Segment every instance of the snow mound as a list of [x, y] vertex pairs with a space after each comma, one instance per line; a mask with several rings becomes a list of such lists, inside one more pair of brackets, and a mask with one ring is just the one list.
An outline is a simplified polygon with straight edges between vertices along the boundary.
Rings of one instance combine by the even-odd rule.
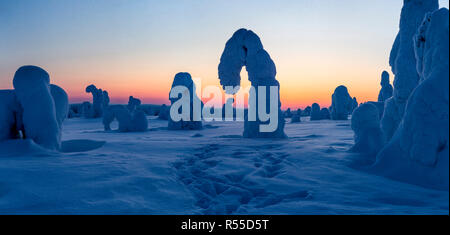
[[86, 152], [101, 148], [106, 142], [104, 141], [98, 141], [83, 139], [79, 139], [81, 140], [73, 140], [63, 141], [61, 145], [61, 152], [66, 153], [82, 152]]
[[[0, 158], [13, 157], [34, 155], [41, 156], [49, 156], [50, 153], [48, 149], [46, 149], [39, 145], [34, 142], [33, 140], [29, 139], [14, 139], [12, 140], [0, 141], [0, 151]], [[53, 152], [51, 153], [55, 153], [57, 152]]]
[[385, 145], [384, 137], [381, 130], [380, 125], [380, 117], [378, 109], [374, 104], [370, 103], [365, 103], [356, 108], [352, 115], [351, 124], [352, 129], [354, 132], [355, 145], [351, 149], [351, 151], [363, 153], [368, 154], [374, 157], [381, 149]]
[[449, 61], [449, 10], [444, 8], [427, 15], [414, 38], [415, 52], [417, 63], [417, 72], [420, 76], [419, 84], [412, 93], [408, 101], [404, 117], [390, 142], [377, 156], [378, 160], [374, 168], [381, 174], [394, 178], [430, 187], [448, 190], [449, 186]]

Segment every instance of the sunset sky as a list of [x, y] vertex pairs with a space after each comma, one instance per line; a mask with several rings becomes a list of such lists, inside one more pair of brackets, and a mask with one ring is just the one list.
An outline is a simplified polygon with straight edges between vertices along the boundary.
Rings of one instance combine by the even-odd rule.
[[[22, 65], [32, 64], [42, 67], [50, 73], [52, 82], [62, 87], [68, 92], [71, 102], [89, 101], [91, 97], [83, 91], [87, 85], [92, 84], [109, 91], [113, 103], [125, 103], [130, 95], [140, 98], [145, 103], [168, 103], [168, 94], [174, 75], [178, 72], [189, 72], [193, 77], [202, 79], [204, 85], [219, 85], [217, 66], [226, 42], [238, 28], [249, 28], [259, 35], [266, 49], [276, 64], [278, 72], [277, 78], [281, 85], [281, 99], [284, 107], [302, 108], [316, 101], [323, 106], [330, 105], [332, 92], [339, 85], [346, 85], [351, 95], [357, 97], [360, 102], [377, 99], [382, 70], [389, 70], [388, 58], [398, 27], [402, 0], [213, 0], [2, 0], [0, 4], [0, 89], [11, 89], [14, 72]], [[441, 7], [448, 7], [448, 0], [441, 2]]]

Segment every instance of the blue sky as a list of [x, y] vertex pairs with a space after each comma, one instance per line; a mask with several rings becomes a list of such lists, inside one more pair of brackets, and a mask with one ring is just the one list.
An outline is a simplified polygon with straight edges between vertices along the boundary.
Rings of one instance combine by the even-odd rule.
[[[72, 100], [85, 99], [83, 88], [91, 83], [108, 90], [118, 103], [130, 94], [136, 94], [149, 102], [165, 102], [175, 72], [185, 71], [203, 79], [205, 84], [218, 84], [217, 65], [226, 40], [238, 29], [243, 27], [251, 29], [257, 33], [277, 65], [282, 91], [288, 102], [309, 103], [316, 100], [326, 105], [333, 88], [341, 84], [347, 85], [352, 95], [368, 100], [377, 96], [379, 79], [382, 70], [388, 69], [388, 55], [397, 32], [402, 0], [277, 0], [167, 0], [161, 1], [124, 0], [0, 0], [0, 89], [11, 88], [13, 74], [18, 67], [25, 64], [40, 65], [50, 72], [53, 82], [62, 85], [69, 93]], [[448, 0], [441, 2], [441, 6], [448, 7]]]

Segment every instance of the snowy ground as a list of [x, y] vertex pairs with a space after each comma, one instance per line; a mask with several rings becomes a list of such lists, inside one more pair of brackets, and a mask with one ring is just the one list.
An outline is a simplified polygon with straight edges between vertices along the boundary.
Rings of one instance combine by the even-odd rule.
[[449, 193], [445, 191], [436, 191], [394, 181], [366, 173], [354, 160], [356, 156], [345, 151], [353, 144], [353, 133], [349, 126], [349, 121], [323, 121], [311, 122], [305, 119], [299, 124], [286, 124], [286, 130], [289, 140], [254, 140], [241, 138], [244, 123], [205, 123], [205, 129], [200, 131], [167, 131], [167, 121], [150, 119], [150, 131], [143, 133], [131, 133], [103, 132], [101, 120], [70, 119], [65, 122], [63, 136], [65, 154], [45, 151], [28, 141], [12, 141], [0, 143], [0, 214], [54, 214], [253, 214], [449, 214]]

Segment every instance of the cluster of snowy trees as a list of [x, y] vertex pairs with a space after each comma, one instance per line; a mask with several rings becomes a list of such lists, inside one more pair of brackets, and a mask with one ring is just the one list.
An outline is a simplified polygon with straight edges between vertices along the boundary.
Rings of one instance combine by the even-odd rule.
[[332, 106], [328, 108], [321, 108], [318, 103], [313, 103], [312, 106], [307, 106], [304, 110], [298, 109], [296, 113], [292, 113], [290, 108], [287, 109], [284, 114], [284, 117], [291, 118], [291, 122], [295, 123], [299, 121], [300, 117], [305, 116], [310, 116], [310, 120], [313, 121], [332, 119], [335, 120], [347, 120], [349, 116], [358, 105], [356, 97], [351, 98], [346, 87], [341, 85], [336, 88], [332, 96]]
[[86, 91], [87, 93], [91, 93], [93, 97], [93, 103], [85, 102], [82, 105], [82, 113], [85, 118], [99, 118], [103, 116], [103, 112], [106, 107], [108, 106], [110, 101], [108, 92], [101, 89], [99, 89], [94, 85], [90, 85], [86, 87]]
[[301, 121], [302, 113], [303, 113], [301, 109], [299, 108], [296, 112], [292, 114], [291, 121], [291, 123], [300, 123]]
[[14, 90], [0, 90], [0, 141], [11, 139], [30, 139], [41, 146], [51, 150], [59, 150], [61, 146], [61, 135], [62, 123], [68, 115], [69, 106], [67, 93], [63, 89], [56, 85], [50, 83], [50, 77], [48, 73], [40, 67], [32, 66], [23, 66], [16, 71], [13, 81]]
[[396, 179], [437, 188], [448, 189], [449, 185], [449, 63], [449, 13], [447, 8], [438, 9], [438, 0], [405, 0], [401, 15], [400, 29], [390, 55], [390, 64], [395, 77], [393, 90], [388, 84], [388, 76], [383, 73], [382, 86], [378, 102], [385, 102], [384, 110], [381, 120], [378, 119], [377, 107], [371, 103], [362, 105], [353, 112], [352, 127], [355, 132], [355, 151], [369, 153], [377, 156], [372, 170], [380, 174]]
[[327, 108], [321, 108], [319, 104], [315, 103], [313, 103], [311, 108], [310, 119], [312, 121], [322, 120], [331, 119], [331, 115], [329, 109]]
[[[351, 127], [355, 134], [355, 144], [350, 151], [364, 153], [374, 157], [375, 163], [373, 168], [376, 172], [394, 178], [434, 187], [448, 189], [449, 184], [449, 9], [439, 9], [438, 0], [404, 0], [400, 21], [400, 29], [391, 51], [389, 62], [395, 77], [392, 87], [388, 71], [382, 73], [378, 100], [358, 105], [358, 101], [350, 96], [346, 86], [338, 86], [332, 95], [332, 105], [328, 108], [322, 108], [316, 102], [304, 110], [282, 112], [279, 93], [280, 85], [276, 78], [276, 66], [257, 35], [248, 29], [237, 30], [226, 43], [218, 68], [220, 83], [229, 95], [235, 95], [241, 83], [241, 70], [245, 65], [252, 87], [258, 88], [249, 93], [249, 106], [254, 108], [253, 112], [246, 110], [243, 136], [250, 138], [284, 138], [285, 118], [291, 118], [291, 123], [300, 123], [302, 116], [310, 116], [311, 121], [328, 119], [337, 120], [347, 120], [352, 115]], [[110, 124], [117, 118], [120, 132], [147, 131], [148, 121], [140, 100], [130, 95], [128, 105], [110, 105], [109, 93], [92, 85], [86, 86], [86, 92], [92, 94], [93, 101], [71, 106], [69, 112], [68, 96], [63, 89], [50, 83], [50, 76], [44, 69], [34, 66], [23, 66], [16, 71], [13, 81], [14, 90], [0, 90], [0, 141], [11, 139], [30, 139], [45, 148], [58, 151], [61, 146], [61, 130], [63, 121], [67, 117], [103, 118], [105, 131], [111, 130]], [[168, 130], [195, 130], [202, 129], [202, 115], [203, 103], [197, 95], [194, 81], [189, 73], [178, 73], [174, 78], [169, 96], [171, 107], [163, 105], [159, 111], [159, 119], [168, 120]], [[230, 99], [221, 110], [223, 114], [231, 110], [234, 117], [237, 111], [232, 107], [234, 100]], [[268, 111], [277, 113], [275, 123], [269, 116]], [[189, 102], [180, 102], [186, 95]], [[259, 102], [262, 96], [265, 102]]]
[[105, 131], [111, 131], [111, 124], [115, 119], [119, 124], [118, 132], [137, 132], [146, 131], [148, 128], [148, 121], [144, 109], [140, 109], [141, 101], [131, 96], [129, 98], [128, 106], [120, 105], [110, 105], [109, 93], [105, 90], [96, 87], [95, 85], [91, 84], [85, 88], [86, 93], [92, 94], [93, 103], [85, 102], [81, 104], [74, 104], [70, 106], [69, 117], [82, 117], [90, 119], [95, 118], [102, 118]]
[[111, 129], [110, 124], [115, 120], [117, 120], [119, 124], [118, 132], [142, 132], [148, 130], [148, 122], [145, 111], [139, 108], [141, 101], [137, 99], [130, 95], [129, 101], [127, 106], [121, 105], [111, 105], [103, 106], [103, 123], [105, 131], [110, 131]]

